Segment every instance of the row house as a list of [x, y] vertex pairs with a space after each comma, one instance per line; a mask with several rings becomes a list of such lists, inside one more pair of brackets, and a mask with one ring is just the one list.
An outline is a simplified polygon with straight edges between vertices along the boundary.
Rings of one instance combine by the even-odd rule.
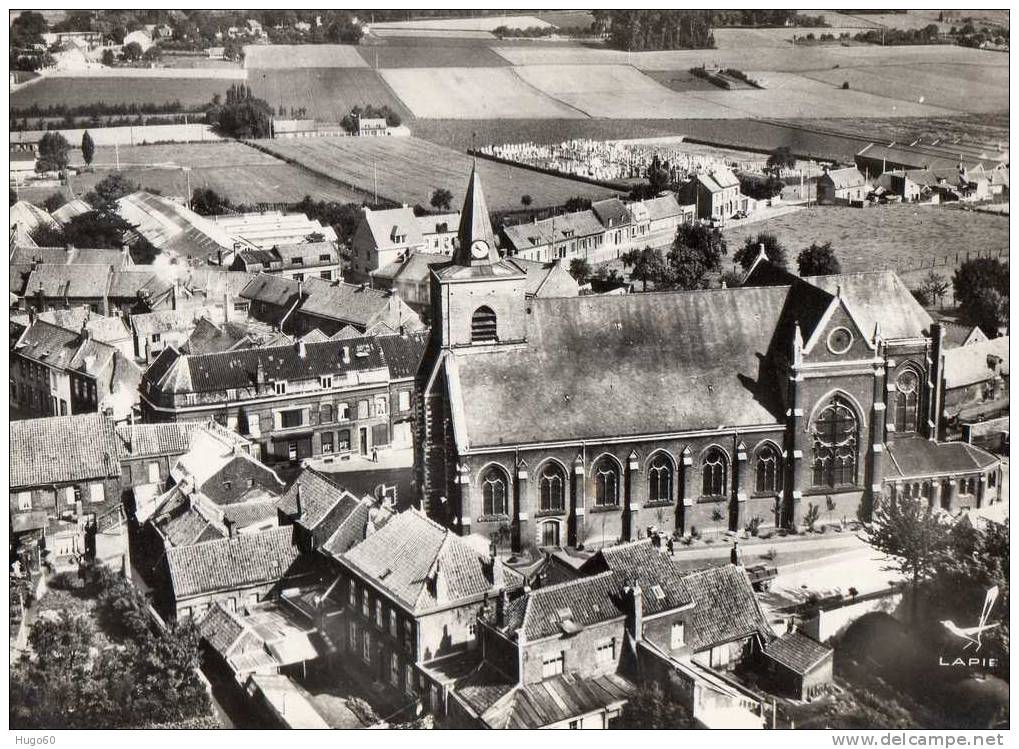
[[697, 173], [681, 186], [678, 192], [678, 196], [682, 203], [695, 205], [696, 219], [725, 219], [746, 208], [746, 201], [742, 197], [738, 178], [727, 167], [717, 167], [706, 171]]
[[268, 249], [254, 248], [238, 250], [229, 270], [253, 273], [270, 273], [300, 281], [310, 277], [317, 277], [327, 281], [340, 279], [342, 271], [339, 253], [335, 242], [327, 241], [275, 245]]
[[824, 166], [824, 173], [816, 180], [817, 197], [818, 203], [828, 205], [859, 203], [865, 200], [871, 188], [865, 176], [854, 166], [834, 170]]
[[800, 278], [776, 268], [762, 254], [739, 288], [649, 294], [527, 299], [525, 272], [495, 250], [490, 225], [477, 233], [463, 238], [452, 263], [432, 271], [433, 338], [418, 375], [416, 467], [422, 506], [432, 517], [462, 533], [479, 533], [521, 552], [556, 546], [599, 546], [636, 539], [649, 525], [679, 536], [709, 527], [720, 516], [731, 531], [755, 524], [796, 527], [811, 507], [833, 507], [832, 517], [851, 519], [868, 514], [885, 493], [913, 491], [953, 513], [961, 507], [950, 487], [973, 478], [977, 505], [995, 501], [999, 486], [1000, 460], [970, 445], [971, 461], [952, 461], [950, 471], [937, 470], [957, 448], [940, 440], [938, 427], [943, 409], [941, 331], [893, 272], [879, 272]]
[[10, 425], [11, 465], [9, 496], [11, 518], [15, 545], [21, 532], [40, 531], [34, 542], [38, 549], [39, 537], [45, 537], [42, 546], [52, 555], [50, 562], [59, 562], [88, 553], [107, 559], [125, 551], [119, 536], [121, 473], [114, 422], [103, 414], [94, 413], [12, 421]]
[[93, 339], [91, 327], [84, 323], [79, 331], [69, 330], [37, 319], [11, 341], [10, 374], [10, 403], [18, 413], [31, 416], [68, 415], [106, 411], [118, 420], [126, 419], [138, 403], [137, 390], [142, 374], [138, 366], [114, 347]]
[[414, 210], [406, 206], [383, 210], [374, 210], [366, 206], [352, 237], [350, 248], [351, 252], [350, 273], [351, 281], [367, 282], [372, 272], [385, 267], [413, 252], [444, 255], [451, 255], [460, 217], [458, 213], [416, 216]]
[[172, 348], [163, 352], [143, 375], [141, 389], [142, 411], [145, 421], [214, 420], [250, 439], [266, 462], [298, 461], [315, 456], [353, 453], [369, 456], [374, 450], [408, 446], [412, 437], [413, 367], [424, 348], [421, 336], [389, 336], [276, 346], [211, 354], [185, 355]]
[[674, 194], [668, 193], [654, 198], [626, 203], [615, 197], [593, 203], [590, 209], [512, 226], [504, 225], [500, 231], [507, 256], [541, 262], [568, 261], [576, 257], [596, 263], [614, 259], [631, 250], [649, 247], [663, 247], [671, 244], [680, 225], [694, 221], [694, 206], [681, 206]]

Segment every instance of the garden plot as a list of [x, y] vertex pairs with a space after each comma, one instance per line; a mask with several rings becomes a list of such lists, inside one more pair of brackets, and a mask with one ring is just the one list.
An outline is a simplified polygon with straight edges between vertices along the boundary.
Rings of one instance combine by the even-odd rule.
[[880, 96], [973, 112], [987, 112], [1007, 110], [1009, 106], [1009, 71], [1007, 67], [976, 66], [961, 64], [934, 64], [919, 66], [873, 66], [858, 68], [845, 67], [834, 70], [805, 73], [806, 77], [837, 86], [847, 81], [852, 89]]
[[646, 119], [657, 118], [714, 118], [730, 116], [727, 109], [710, 101], [668, 89], [632, 67], [621, 65], [592, 66], [588, 65], [548, 65], [544, 66], [519, 66], [513, 69], [523, 80], [540, 91], [593, 117]]
[[845, 90], [793, 74], [763, 71], [748, 71], [748, 76], [764, 86], [763, 90], [695, 92], [687, 96], [727, 107], [731, 117], [754, 117], [777, 118], [804, 117], [838, 117], [937, 116], [950, 114], [949, 110], [912, 102], [893, 100], [858, 91]]
[[510, 119], [549, 118], [583, 118], [584, 114], [546, 95], [527, 84], [509, 68], [418, 68], [414, 69], [392, 69], [379, 71], [384, 80], [416, 117], [427, 118], [472, 119], [502, 118]]
[[305, 68], [350, 68], [367, 67], [367, 63], [358, 52], [356, 47], [351, 45], [311, 44], [307, 45], [250, 45], [245, 47], [245, 69], [282, 69]]

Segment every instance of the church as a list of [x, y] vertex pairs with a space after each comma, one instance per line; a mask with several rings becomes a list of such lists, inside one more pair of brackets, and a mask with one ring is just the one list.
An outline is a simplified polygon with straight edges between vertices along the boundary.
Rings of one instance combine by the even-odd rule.
[[763, 252], [736, 288], [536, 299], [526, 294], [526, 270], [512, 258], [499, 255], [477, 171], [470, 178], [452, 261], [431, 268], [432, 330], [417, 379], [416, 473], [422, 510], [460, 533], [479, 533], [517, 554], [555, 546], [595, 547], [639, 538], [651, 527], [668, 534], [761, 526], [798, 527], [809, 512], [826, 522], [867, 519], [881, 497], [894, 494], [919, 498], [952, 512], [993, 501], [998, 492], [1000, 465], [996, 457], [967, 443], [938, 441], [942, 398], [942, 332], [895, 274], [886, 271], [800, 278], [770, 263]]

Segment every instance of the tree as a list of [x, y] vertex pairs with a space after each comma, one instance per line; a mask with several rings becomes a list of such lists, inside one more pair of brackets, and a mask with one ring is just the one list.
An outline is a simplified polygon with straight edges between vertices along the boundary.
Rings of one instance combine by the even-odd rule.
[[528, 194], [523, 194], [521, 197], [521, 203], [525, 208], [530, 206], [533, 201], [532, 196]]
[[645, 730], [650, 729], [683, 730], [693, 728], [693, 721], [690, 713], [685, 705], [663, 691], [655, 682], [642, 685], [624, 706], [619, 717], [611, 728]]
[[430, 201], [430, 205], [437, 210], [449, 210], [453, 200], [453, 195], [448, 189], [442, 188], [437, 188], [432, 193]]
[[43, 206], [49, 213], [52, 213], [61, 207], [66, 204], [67, 200], [63, 193], [58, 191], [51, 194], [44, 199]]
[[577, 283], [582, 285], [588, 282], [592, 275], [592, 269], [590, 263], [586, 258], [575, 258], [570, 261], [569, 270], [570, 275], [577, 281]]
[[230, 202], [210, 188], [194, 188], [191, 203], [191, 209], [200, 215], [206, 216], [215, 215], [221, 215], [227, 213], [232, 207]]
[[888, 569], [899, 571], [910, 579], [915, 595], [921, 582], [929, 578], [935, 570], [941, 554], [945, 551], [949, 541], [948, 530], [941, 517], [924, 501], [898, 495], [890, 497], [882, 497], [874, 513], [873, 527], [866, 540], [876, 549], [890, 558]]
[[758, 256], [762, 244], [770, 262], [782, 268], [787, 268], [787, 254], [785, 248], [774, 234], [762, 232], [753, 237], [747, 237], [743, 245], [735, 252], [733, 259], [740, 264], [744, 270], [748, 270], [754, 262]]
[[1007, 321], [1009, 286], [1009, 267], [996, 258], [976, 258], [965, 261], [957, 268], [952, 280], [952, 285], [961, 316], [968, 322], [979, 326], [989, 335], [996, 334], [1000, 326]]
[[564, 210], [568, 213], [583, 211], [591, 208], [592, 203], [589, 198], [578, 196], [574, 196], [566, 201], [564, 205]]
[[632, 268], [631, 277], [642, 282], [642, 290], [646, 292], [648, 281], [662, 278], [665, 274], [666, 268], [665, 260], [660, 250], [647, 247], [641, 250], [635, 249], [626, 252], [620, 257], [625, 268]]
[[93, 162], [95, 151], [95, 144], [88, 130], [85, 130], [82, 137], [81, 146], [82, 155], [86, 165], [90, 166]]
[[38, 150], [38, 157], [35, 170], [39, 172], [56, 171], [62, 171], [68, 164], [68, 154], [71, 147], [67, 140], [59, 132], [51, 131], [44, 134], [39, 143]]
[[840, 264], [829, 242], [819, 244], [815, 242], [799, 253], [797, 260], [800, 276], [828, 275], [837, 274], [841, 272]]
[[941, 300], [950, 288], [949, 282], [942, 276], [933, 270], [928, 273], [923, 282], [921, 288], [930, 300], [932, 304], [939, 304]]
[[102, 53], [101, 58], [101, 63], [105, 66], [110, 67], [114, 66], [115, 62], [115, 56], [112, 50], [108, 49], [104, 49]]
[[656, 285], [660, 288], [696, 289], [706, 288], [709, 274], [720, 271], [722, 257], [728, 253], [726, 243], [720, 231], [699, 223], [681, 225], [667, 257], [667, 267], [661, 279], [656, 279]]
[[773, 150], [766, 162], [766, 169], [772, 172], [776, 178], [780, 176], [782, 169], [790, 169], [796, 166], [796, 159], [788, 146], [780, 146]]
[[808, 531], [813, 532], [820, 515], [820, 506], [813, 503], [808, 503], [808, 507], [803, 519], [804, 524]]
[[136, 61], [141, 59], [143, 52], [139, 43], [135, 42], [131, 42], [123, 46], [122, 53], [123, 60], [132, 61]]
[[157, 45], [153, 45], [146, 50], [145, 50], [142, 56], [142, 59], [147, 62], [156, 62], [160, 60], [162, 56], [162, 51]]
[[66, 243], [79, 247], [109, 249], [122, 249], [125, 233], [133, 227], [111, 210], [102, 209], [87, 212], [74, 217], [63, 227], [63, 238]]
[[207, 112], [207, 119], [215, 124], [217, 128], [222, 134], [236, 138], [265, 138], [271, 134], [272, 108], [264, 100], [254, 97], [249, 86], [243, 83], [231, 85], [227, 90], [226, 101], [218, 106], [212, 105]]
[[35, 44], [39, 44], [43, 42], [42, 34], [46, 33], [49, 27], [45, 18], [41, 13], [34, 11], [23, 11], [10, 23], [10, 47], [20, 49], [29, 48]]
[[85, 195], [85, 200], [95, 208], [104, 208], [112, 206], [116, 201], [125, 196], [140, 190], [139, 185], [118, 172], [114, 172], [101, 179], [92, 190]]

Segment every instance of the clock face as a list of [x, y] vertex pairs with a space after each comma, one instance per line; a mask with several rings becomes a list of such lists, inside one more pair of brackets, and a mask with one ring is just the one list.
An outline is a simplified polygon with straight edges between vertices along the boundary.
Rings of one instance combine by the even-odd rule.
[[834, 330], [829, 334], [828, 341], [828, 346], [832, 353], [839, 354], [845, 353], [852, 346], [853, 338], [852, 334], [847, 328], [839, 327]]
[[473, 243], [471, 247], [471, 253], [472, 257], [479, 260], [487, 258], [489, 254], [489, 246], [485, 241], [479, 240]]

